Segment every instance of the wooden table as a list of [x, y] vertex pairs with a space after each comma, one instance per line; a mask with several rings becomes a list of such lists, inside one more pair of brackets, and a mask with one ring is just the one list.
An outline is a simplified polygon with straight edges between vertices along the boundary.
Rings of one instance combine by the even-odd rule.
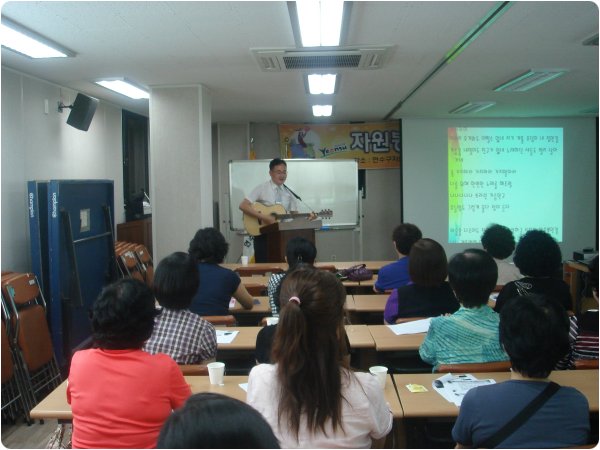
[[[377, 312], [383, 314], [387, 300], [389, 296], [388, 294], [364, 294], [362, 295], [358, 294], [353, 296], [354, 297], [355, 311], [358, 312]], [[382, 320], [383, 322], [383, 315]]]
[[386, 325], [368, 325], [369, 331], [374, 339], [375, 345], [377, 351], [414, 351], [418, 349], [425, 337], [426, 333], [407, 334], [403, 335], [397, 335]]
[[[66, 396], [67, 381], [64, 381], [35, 407], [31, 411], [31, 419], [49, 419], [72, 420], [72, 412]], [[206, 392], [219, 393], [242, 401], [246, 401], [246, 391], [238, 385], [248, 382], [248, 376], [225, 376], [223, 386], [211, 385], [208, 376], [186, 376], [185, 378], [191, 388], [193, 394]], [[403, 414], [402, 408], [395, 388], [393, 384], [391, 376], [388, 376], [384, 392], [385, 397], [395, 418], [402, 418]]]
[[219, 343], [217, 347], [219, 352], [224, 351], [233, 350], [254, 351], [256, 347], [256, 339], [259, 332], [262, 328], [261, 326], [224, 327], [222, 326], [218, 326], [214, 329], [225, 331], [237, 331], [239, 332], [235, 337], [231, 343], [225, 344]]
[[[405, 418], [454, 417], [458, 415], [459, 408], [446, 400], [433, 389], [431, 382], [444, 374], [436, 373], [420, 373], [418, 374], [397, 374], [393, 376], [403, 410]], [[553, 371], [549, 378], [561, 385], [575, 387], [587, 397], [589, 404], [590, 412], [598, 412], [598, 397], [599, 393], [598, 384], [598, 370], [567, 370], [565, 371]], [[510, 372], [472, 373], [479, 379], [493, 378], [497, 383], [510, 379]], [[429, 392], [419, 393], [412, 393], [406, 388], [406, 384], [420, 384], [427, 388]]]

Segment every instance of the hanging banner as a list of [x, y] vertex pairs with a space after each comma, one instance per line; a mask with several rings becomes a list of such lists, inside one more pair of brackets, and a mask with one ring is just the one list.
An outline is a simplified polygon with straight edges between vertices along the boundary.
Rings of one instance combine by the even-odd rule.
[[353, 124], [279, 124], [279, 134], [281, 154], [283, 158], [345, 159], [357, 159], [359, 169], [373, 169], [400, 168], [400, 134], [399, 121]]

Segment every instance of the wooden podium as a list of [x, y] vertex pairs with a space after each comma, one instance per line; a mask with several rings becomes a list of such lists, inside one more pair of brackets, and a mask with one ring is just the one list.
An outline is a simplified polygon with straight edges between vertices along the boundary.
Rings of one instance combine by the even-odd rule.
[[315, 229], [320, 229], [322, 226], [322, 220], [316, 220], [310, 221], [306, 218], [299, 218], [289, 221], [277, 222], [260, 228], [261, 234], [266, 236], [267, 246], [267, 262], [285, 262], [286, 247], [289, 240], [295, 237], [301, 237], [315, 244]]

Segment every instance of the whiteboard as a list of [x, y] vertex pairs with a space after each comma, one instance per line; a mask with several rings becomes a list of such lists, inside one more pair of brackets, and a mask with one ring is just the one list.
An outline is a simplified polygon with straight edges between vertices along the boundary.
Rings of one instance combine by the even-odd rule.
[[[331, 209], [334, 215], [329, 219], [323, 219], [323, 227], [338, 228], [347, 228], [356, 226], [358, 222], [358, 206], [359, 202], [358, 179], [358, 165], [356, 160], [331, 160], [292, 159], [286, 160], [288, 175], [285, 185], [303, 199], [297, 202], [299, 212], [320, 211], [326, 209]], [[241, 160], [229, 162], [230, 206], [230, 228], [234, 231], [244, 230], [242, 218], [242, 213], [239, 209], [239, 203], [259, 184], [269, 180], [269, 160]]]

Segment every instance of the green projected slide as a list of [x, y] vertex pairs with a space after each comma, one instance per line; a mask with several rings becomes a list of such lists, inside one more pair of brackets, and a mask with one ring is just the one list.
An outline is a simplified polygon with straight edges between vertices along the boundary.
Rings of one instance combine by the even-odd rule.
[[563, 225], [562, 220], [563, 204], [563, 128], [501, 128], [457, 127], [448, 129], [448, 243], [479, 243], [483, 232], [491, 223], [499, 223], [512, 229], [516, 239], [530, 229], [543, 229], [558, 241], [562, 241]]

